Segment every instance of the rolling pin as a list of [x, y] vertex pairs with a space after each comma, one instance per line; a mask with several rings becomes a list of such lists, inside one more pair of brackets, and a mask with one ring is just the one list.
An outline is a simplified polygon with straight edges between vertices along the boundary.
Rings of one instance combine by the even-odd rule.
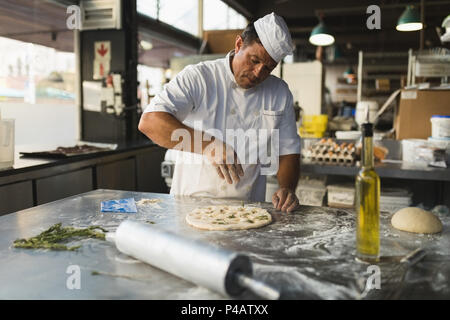
[[247, 289], [262, 298], [274, 300], [279, 299], [281, 293], [266, 284], [252, 278], [253, 268], [248, 256], [227, 250], [198, 240], [187, 238], [154, 226], [130, 220], [126, 220], [120, 224], [115, 233], [107, 233], [106, 240], [114, 243], [119, 251], [186, 280], [195, 284], [200, 285], [222, 294], [236, 297]]

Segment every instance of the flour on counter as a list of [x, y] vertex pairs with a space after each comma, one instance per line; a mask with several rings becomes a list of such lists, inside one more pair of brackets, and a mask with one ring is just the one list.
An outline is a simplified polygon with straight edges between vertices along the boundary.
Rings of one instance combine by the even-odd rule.
[[155, 204], [159, 202], [163, 202], [162, 201], [161, 199], [152, 199], [144, 198], [140, 200], [135, 203], [139, 205], [144, 205]]
[[154, 199], [144, 198], [136, 202], [137, 205], [146, 207], [150, 206], [153, 208], [158, 209], [162, 209], [162, 207], [157, 203], [161, 203], [163, 201], [160, 199]]
[[142, 261], [130, 258], [121, 258], [118, 256], [116, 256], [115, 259], [115, 261], [122, 263], [131, 264], [135, 264], [142, 263]]

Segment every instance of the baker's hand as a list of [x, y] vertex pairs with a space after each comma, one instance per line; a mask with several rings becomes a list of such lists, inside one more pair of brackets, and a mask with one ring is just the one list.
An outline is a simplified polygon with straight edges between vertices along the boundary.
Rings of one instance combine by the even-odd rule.
[[298, 208], [299, 204], [299, 201], [297, 197], [294, 192], [290, 189], [286, 188], [280, 188], [273, 194], [272, 198], [272, 202], [274, 206], [275, 209], [283, 211], [288, 212], [288, 213]]
[[204, 152], [208, 159], [216, 168], [218, 174], [220, 178], [224, 179], [230, 184], [239, 182], [241, 177], [244, 175], [243, 169], [240, 163], [236, 153], [232, 147], [221, 141], [215, 138], [206, 148]]

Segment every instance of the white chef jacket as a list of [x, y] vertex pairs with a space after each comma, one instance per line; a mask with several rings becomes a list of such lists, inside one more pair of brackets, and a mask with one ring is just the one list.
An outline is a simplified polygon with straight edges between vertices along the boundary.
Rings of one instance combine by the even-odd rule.
[[[249, 89], [243, 89], [237, 85], [230, 66], [230, 57], [235, 51], [231, 51], [225, 58], [203, 62], [185, 67], [175, 78], [165, 85], [162, 92], [154, 97], [144, 112], [151, 112], [160, 111], [170, 113], [180, 121], [187, 126], [204, 131], [213, 128], [218, 129], [225, 138], [227, 129], [241, 129], [245, 131], [249, 129], [279, 129], [279, 155], [300, 154], [300, 138], [297, 133], [292, 95], [287, 85], [283, 80], [271, 75], [259, 85]], [[266, 177], [261, 174], [261, 163], [243, 164], [244, 175], [238, 183], [229, 184], [218, 176], [216, 169], [212, 164], [205, 162], [202, 155], [178, 151], [179, 154], [175, 166], [170, 193], [175, 195], [200, 196], [240, 199], [254, 201], [265, 201]]]

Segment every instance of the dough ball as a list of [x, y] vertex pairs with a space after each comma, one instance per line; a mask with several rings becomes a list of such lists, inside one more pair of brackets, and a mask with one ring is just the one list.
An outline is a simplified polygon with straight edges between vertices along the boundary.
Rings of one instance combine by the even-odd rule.
[[438, 233], [442, 231], [442, 224], [438, 217], [431, 213], [422, 209], [414, 207], [409, 207], [398, 210], [393, 216], [391, 220], [392, 226], [397, 229], [410, 232], [417, 233]]

